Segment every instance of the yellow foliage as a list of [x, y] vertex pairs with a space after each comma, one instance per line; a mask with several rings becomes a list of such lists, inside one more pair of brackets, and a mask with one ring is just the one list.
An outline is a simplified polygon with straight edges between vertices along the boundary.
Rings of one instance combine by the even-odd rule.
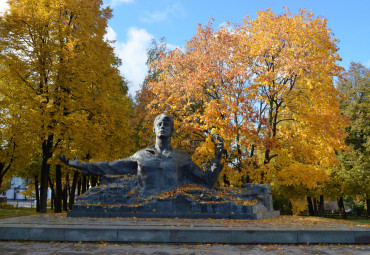
[[279, 185], [313, 187], [325, 180], [327, 167], [336, 163], [335, 150], [343, 148], [345, 134], [344, 129], [348, 122], [340, 113], [338, 98], [338, 93], [333, 84], [334, 77], [341, 75], [342, 68], [336, 64], [340, 59], [336, 45], [337, 41], [326, 24], [326, 19], [303, 10], [296, 14], [292, 14], [287, 10], [279, 16], [268, 10], [259, 12], [256, 19], [246, 18], [242, 24], [221, 27], [214, 31], [211, 22], [203, 27], [199, 24], [197, 34], [188, 42], [185, 51], [176, 49], [153, 62], [153, 66], [158, 72], [158, 77], [147, 85], [146, 93], [151, 95], [146, 102], [147, 106], [141, 118], [148, 120], [160, 112], [166, 112], [174, 117], [177, 132], [173, 140], [176, 145], [194, 154], [193, 158], [199, 166], [205, 164], [213, 154], [210, 134], [217, 132], [224, 140], [227, 153], [224, 158], [224, 168], [219, 181], [223, 185], [225, 173], [228, 182], [232, 185], [238, 186], [248, 177], [250, 181], [258, 183], [275, 183]]
[[19, 140], [19, 146], [32, 144], [27, 151], [34, 159], [41, 156], [47, 160], [41, 164], [60, 164], [57, 154], [64, 153], [69, 157], [76, 156], [93, 160], [110, 160], [127, 156], [133, 152], [135, 145], [131, 137], [132, 128], [129, 122], [133, 106], [131, 100], [126, 96], [123, 85], [117, 66], [118, 62], [110, 45], [104, 38], [107, 26], [107, 21], [112, 15], [110, 7], [102, 8], [101, 0], [58, 0], [50, 1], [28, 0], [9, 0], [9, 11], [0, 19], [0, 69], [2, 74], [0, 78], [0, 91], [1, 109], [7, 109], [10, 117], [8, 124], [16, 130], [16, 136], [24, 138]]
[[304, 211], [307, 207], [307, 201], [303, 198], [296, 198], [294, 197], [290, 199], [289, 200], [292, 206], [292, 211], [293, 215], [298, 215]]

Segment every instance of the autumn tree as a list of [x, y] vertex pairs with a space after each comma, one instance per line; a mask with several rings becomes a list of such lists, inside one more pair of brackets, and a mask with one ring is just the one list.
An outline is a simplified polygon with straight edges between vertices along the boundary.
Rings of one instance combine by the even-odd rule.
[[146, 64], [148, 68], [146, 76], [142, 84], [140, 89], [137, 93], [135, 98], [136, 104], [134, 111], [135, 116], [131, 121], [137, 133], [136, 135], [137, 143], [138, 147], [141, 148], [150, 145], [150, 143], [153, 143], [153, 119], [149, 118], [143, 118], [143, 116], [147, 116], [149, 112], [148, 111], [147, 107], [151, 102], [155, 96], [152, 91], [150, 87], [151, 83], [158, 80], [157, 78], [162, 71], [154, 64], [157, 62], [164, 56], [170, 52], [167, 45], [165, 38], [162, 38], [158, 41], [152, 39], [151, 47], [147, 49], [147, 59]]
[[211, 22], [204, 27], [199, 26], [196, 35], [188, 42], [185, 51], [174, 50], [161, 59], [154, 62], [155, 67], [163, 71], [158, 76], [157, 81], [150, 82], [150, 88], [155, 96], [148, 108], [154, 113], [167, 112], [175, 118], [179, 132], [175, 136], [174, 143], [192, 152], [194, 160], [200, 165], [207, 163], [212, 154], [212, 143], [210, 134], [217, 132], [225, 141], [225, 168], [221, 176], [220, 183], [226, 180], [235, 186], [247, 181], [270, 183], [277, 187], [303, 187], [311, 189], [327, 177], [326, 167], [336, 162], [335, 151], [343, 146], [345, 120], [340, 113], [338, 98], [338, 93], [333, 84], [334, 77], [340, 75], [342, 68], [335, 63], [340, 60], [337, 51], [336, 40], [326, 24], [326, 19], [303, 10], [298, 14], [293, 14], [286, 10], [282, 15], [276, 15], [268, 10], [259, 12], [256, 19], [245, 18], [243, 23], [232, 26], [228, 25], [220, 27], [214, 33]]
[[[112, 47], [104, 38], [108, 19], [112, 16], [110, 7], [101, 8], [102, 0], [91, 0], [85, 1], [71, 0], [40, 1], [36, 0], [9, 0], [9, 9], [1, 19], [0, 30], [0, 45], [2, 49], [0, 57], [2, 71], [0, 95], [8, 100], [6, 108], [15, 124], [16, 116], [20, 116], [25, 124], [22, 130], [30, 134], [36, 142], [35, 156], [40, 155], [42, 159], [40, 188], [41, 212], [46, 212], [46, 203], [50, 164], [59, 165], [57, 155], [62, 152], [69, 156], [76, 155], [84, 159], [109, 159], [127, 154], [130, 149], [130, 127], [128, 121], [132, 104], [125, 94], [127, 92], [117, 69], [118, 59], [114, 56]], [[121, 144], [125, 139], [128, 144]]]
[[[19, 109], [20, 105], [11, 105], [9, 98], [0, 93], [0, 190], [5, 179], [10, 180], [12, 176], [16, 175], [16, 171], [17, 167], [21, 167], [28, 164], [31, 159], [34, 152], [30, 149], [34, 146], [33, 139], [29, 135], [24, 128], [28, 124], [25, 123], [20, 115], [12, 115], [12, 113], [9, 109], [10, 105], [13, 109], [15, 107]], [[0, 88], [6, 87], [5, 84], [1, 84], [2, 80], [0, 78]], [[0, 64], [0, 73], [3, 73], [3, 65]]]
[[5, 176], [8, 172], [14, 160], [15, 154], [15, 142], [12, 140], [14, 139], [12, 135], [13, 134], [9, 134], [10, 130], [9, 129], [6, 125], [4, 119], [4, 114], [5, 116], [4, 110], [2, 111], [0, 110], [1, 117], [0, 118], [0, 151], [0, 189], [1, 191], [3, 181]]

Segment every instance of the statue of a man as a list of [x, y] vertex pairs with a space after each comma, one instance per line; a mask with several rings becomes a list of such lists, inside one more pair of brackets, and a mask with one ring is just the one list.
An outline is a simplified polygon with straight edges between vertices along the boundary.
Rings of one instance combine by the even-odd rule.
[[217, 136], [215, 143], [215, 157], [210, 164], [207, 171], [201, 171], [186, 152], [172, 148], [170, 144], [174, 125], [173, 120], [168, 114], [160, 114], [155, 118], [153, 131], [155, 132], [156, 138], [155, 145], [139, 151], [129, 158], [108, 162], [81, 163], [77, 159], [73, 160], [66, 159], [64, 155], [60, 156], [61, 161], [67, 165], [82, 170], [83, 175], [95, 175], [99, 176], [108, 175], [118, 175], [133, 174], [137, 175], [138, 185], [144, 192], [152, 194], [157, 194], [164, 191], [170, 191], [184, 184], [198, 184], [208, 188], [212, 188], [218, 177], [223, 166], [221, 162], [223, 150], [223, 141]]

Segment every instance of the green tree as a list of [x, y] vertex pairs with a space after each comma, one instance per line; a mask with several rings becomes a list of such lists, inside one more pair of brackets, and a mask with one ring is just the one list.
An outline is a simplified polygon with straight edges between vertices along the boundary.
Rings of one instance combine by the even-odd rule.
[[343, 95], [343, 99], [341, 102], [342, 113], [351, 119], [352, 123], [347, 129], [346, 143], [349, 147], [349, 151], [343, 151], [338, 155], [339, 163], [336, 174], [341, 181], [341, 187], [343, 194], [355, 196], [359, 195], [366, 199], [367, 203], [367, 212], [370, 217], [370, 141], [369, 137], [370, 131], [370, 127], [369, 123], [370, 117], [370, 69], [359, 63], [352, 62], [348, 71], [344, 74], [343, 78], [338, 81], [338, 88]]

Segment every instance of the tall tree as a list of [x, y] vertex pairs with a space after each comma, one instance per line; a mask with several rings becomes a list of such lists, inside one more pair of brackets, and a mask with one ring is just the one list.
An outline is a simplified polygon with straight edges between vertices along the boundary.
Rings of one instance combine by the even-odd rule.
[[341, 181], [341, 188], [343, 194], [355, 196], [358, 195], [367, 200], [368, 215], [370, 215], [370, 138], [370, 127], [369, 123], [370, 115], [370, 69], [359, 63], [352, 62], [348, 70], [343, 77], [338, 82], [338, 88], [344, 97], [341, 103], [342, 112], [351, 119], [352, 123], [347, 129], [346, 143], [350, 150], [340, 152], [338, 158], [340, 163], [335, 173]]
[[[156, 81], [151, 82], [149, 86], [155, 96], [149, 106], [152, 113], [169, 112], [175, 119], [182, 135], [176, 133], [174, 142], [181, 146], [194, 151], [193, 158], [199, 165], [206, 163], [211, 152], [212, 143], [210, 134], [217, 132], [224, 138], [227, 155], [224, 174], [235, 186], [245, 181], [264, 182], [287, 186], [301, 186], [312, 189], [326, 178], [326, 167], [336, 162], [335, 151], [343, 146], [345, 119], [341, 116], [336, 89], [333, 84], [334, 77], [339, 75], [342, 70], [336, 63], [340, 59], [337, 53], [336, 40], [326, 25], [326, 19], [314, 15], [303, 10], [298, 14], [293, 14], [288, 11], [278, 16], [268, 10], [259, 12], [256, 19], [245, 18], [244, 23], [234, 27], [224, 26], [214, 32], [211, 23], [203, 27], [199, 25], [197, 33], [188, 43], [185, 51], [174, 50], [158, 61], [154, 61], [155, 67], [161, 70]], [[196, 145], [202, 145], [195, 151]]]
[[143, 118], [143, 116], [151, 115], [148, 112], [147, 105], [152, 101], [155, 96], [151, 90], [150, 85], [153, 82], [158, 80], [157, 78], [162, 71], [155, 65], [155, 61], [157, 62], [163, 57], [170, 52], [164, 37], [157, 41], [153, 39], [150, 47], [147, 51], [147, 59], [146, 64], [148, 68], [148, 71], [139, 91], [137, 92], [135, 100], [136, 101], [135, 114], [136, 117], [132, 119], [133, 124], [137, 133], [137, 145], [141, 148], [148, 145], [154, 141], [152, 141], [153, 127], [153, 119]]
[[112, 16], [110, 7], [102, 8], [102, 0], [55, 0], [51, 1], [27, 0], [10, 0], [8, 12], [0, 20], [0, 45], [2, 49], [0, 57], [3, 71], [1, 92], [1, 97], [6, 97], [10, 103], [5, 107], [11, 116], [21, 116], [25, 123], [24, 130], [35, 138], [39, 147], [34, 149], [42, 156], [40, 191], [41, 212], [46, 212], [47, 193], [50, 164], [58, 162], [55, 156], [62, 151], [71, 151], [75, 154], [98, 158], [127, 153], [127, 149], [122, 150], [122, 146], [107, 145], [106, 141], [129, 139], [130, 128], [126, 121], [131, 104], [124, 93], [124, 88], [117, 67], [118, 62], [109, 43], [103, 38], [106, 33], [107, 21]]

